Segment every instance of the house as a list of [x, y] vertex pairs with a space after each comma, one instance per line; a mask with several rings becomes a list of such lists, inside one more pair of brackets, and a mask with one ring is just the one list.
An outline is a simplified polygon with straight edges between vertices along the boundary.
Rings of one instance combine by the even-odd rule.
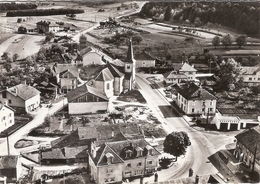
[[52, 68], [52, 75], [57, 78], [56, 79], [57, 84], [59, 84], [60, 90], [60, 92], [67, 93], [67, 92], [73, 90], [71, 89], [76, 89], [76, 88], [79, 84], [79, 80], [78, 82], [79, 76], [79, 70], [77, 66], [76, 65], [68, 64], [59, 64], [55, 63]]
[[216, 106], [217, 98], [209, 92], [208, 91], [193, 83], [189, 83], [182, 85], [178, 85], [177, 93], [177, 97], [176, 102], [177, 100], [177, 105], [182, 109], [184, 113], [190, 115], [194, 115], [207, 114], [207, 113], [211, 114], [215, 114], [216, 110]]
[[260, 65], [257, 65], [252, 67], [246, 66], [242, 66], [241, 69], [241, 75], [243, 78], [244, 83], [245, 83], [251, 86], [258, 85], [260, 84]]
[[8, 155], [4, 156], [0, 156], [0, 176], [8, 178], [7, 179], [7, 183], [14, 183], [21, 177], [22, 171], [22, 165], [20, 156], [16, 155]]
[[40, 92], [36, 89], [34, 87], [23, 84], [19, 84], [19, 85], [14, 86], [5, 90], [1, 92], [0, 96], [0, 100], [2, 103], [7, 101], [8, 105], [17, 110], [27, 112], [27, 113], [32, 111], [39, 107], [40, 103]]
[[165, 83], [168, 84], [176, 84], [180, 83], [184, 81], [195, 81], [196, 77], [196, 73], [197, 71], [194, 67], [189, 65], [189, 64], [185, 62], [186, 63], [174, 63], [172, 64], [173, 70], [168, 72], [164, 74], [163, 73]]
[[235, 157], [241, 162], [245, 163], [251, 170], [254, 166], [254, 169], [255, 171], [260, 172], [260, 126], [256, 126], [256, 127], [245, 130], [237, 135], [235, 136], [236, 140], [236, 147], [234, 153]]
[[142, 67], [147, 68], [151, 67], [155, 67], [155, 58], [151, 56], [151, 55], [144, 51], [140, 53], [135, 55], [136, 62], [136, 66], [137, 68]]
[[108, 107], [108, 98], [105, 93], [101, 90], [90, 86], [85, 83], [85, 84], [69, 92], [68, 92], [67, 96], [68, 102], [68, 108], [69, 114], [81, 114], [92, 113], [96, 113], [99, 111], [107, 111]]
[[59, 25], [54, 24], [48, 21], [40, 21], [36, 23], [36, 26], [39, 33], [43, 33], [54, 32], [58, 32], [59, 30]]
[[10, 127], [13, 125], [14, 125], [14, 112], [15, 110], [7, 105], [5, 104], [0, 104], [0, 132], [1, 132]]
[[39, 154], [39, 159], [41, 163], [41, 164], [45, 165], [62, 164], [70, 164], [86, 162], [88, 161], [87, 148], [89, 147], [85, 146], [79, 146], [77, 147], [71, 147], [55, 148], [49, 151], [41, 151]]
[[89, 155], [89, 163], [91, 179], [98, 183], [121, 183], [123, 179], [126, 179], [132, 177], [140, 177], [144, 175], [152, 174], [157, 170], [158, 162], [158, 157], [160, 152], [151, 146], [148, 142], [143, 139], [136, 139], [132, 140], [125, 140], [121, 141], [107, 142], [103, 144], [98, 147], [93, 143], [90, 150]]

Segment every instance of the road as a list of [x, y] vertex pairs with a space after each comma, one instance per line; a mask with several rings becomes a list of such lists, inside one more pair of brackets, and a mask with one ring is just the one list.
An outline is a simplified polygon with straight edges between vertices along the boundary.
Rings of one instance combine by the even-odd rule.
[[[53, 105], [50, 109], [45, 107], [43, 107], [39, 109], [33, 113], [35, 115], [33, 120], [9, 136], [9, 144], [10, 154], [13, 155], [18, 155], [24, 150], [22, 149], [16, 149], [14, 146], [17, 141], [23, 138], [26, 138], [28, 133], [33, 129], [38, 126], [44, 122], [44, 118], [48, 115], [52, 115], [53, 114], [63, 107], [63, 105], [66, 105], [67, 103], [67, 99], [65, 99], [63, 103], [63, 101], [61, 101]], [[8, 153], [7, 144], [7, 140], [6, 138], [2, 138], [0, 142], [0, 155], [7, 155]]]
[[[178, 117], [178, 114], [174, 117], [165, 118], [160, 110], [159, 106], [170, 106], [169, 102], [155, 89], [151, 89], [149, 82], [145, 79], [149, 76], [145, 74], [137, 74], [136, 79], [137, 84], [140, 88], [140, 91], [146, 100], [148, 104], [152, 111], [156, 114], [158, 119], [162, 122], [163, 127], [168, 134], [174, 131], [183, 131], [187, 132], [190, 138], [191, 142], [191, 146], [187, 150], [185, 157], [180, 157], [177, 162], [174, 166], [166, 170], [158, 171], [159, 181], [167, 181], [178, 178], [183, 178], [188, 177], [188, 171], [191, 167], [195, 173], [193, 174], [204, 175], [218, 172], [212, 164], [207, 162], [207, 158], [214, 153], [220, 149], [224, 149], [226, 144], [232, 143], [235, 138], [232, 136], [211, 134], [208, 132], [201, 132], [196, 130], [189, 126], [189, 125], [182, 117]], [[152, 182], [154, 178], [150, 177], [151, 178], [144, 178], [144, 182]]]

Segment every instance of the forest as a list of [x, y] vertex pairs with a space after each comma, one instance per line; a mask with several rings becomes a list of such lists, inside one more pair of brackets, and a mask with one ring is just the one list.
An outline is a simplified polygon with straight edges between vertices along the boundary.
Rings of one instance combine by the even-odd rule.
[[85, 13], [84, 12], [84, 10], [78, 9], [36, 9], [34, 10], [21, 10], [9, 11], [6, 13], [6, 17], [24, 16], [39, 16], [56, 15], [73, 14]]
[[260, 36], [259, 28], [260, 26], [260, 4], [256, 2], [192, 2], [149, 2], [144, 5], [140, 13], [140, 17], [147, 17], [151, 18], [158, 17], [163, 17], [162, 20], [165, 21], [171, 21], [186, 24], [192, 24], [196, 26], [201, 26], [205, 25], [209, 23], [226, 26], [236, 30], [241, 33], [246, 34], [252, 36]]
[[19, 3], [21, 4], [13, 3], [0, 3], [0, 12], [2, 12], [8, 10], [19, 10], [32, 9], [36, 9], [37, 7], [37, 5], [36, 4], [28, 3], [24, 4], [26, 3]]

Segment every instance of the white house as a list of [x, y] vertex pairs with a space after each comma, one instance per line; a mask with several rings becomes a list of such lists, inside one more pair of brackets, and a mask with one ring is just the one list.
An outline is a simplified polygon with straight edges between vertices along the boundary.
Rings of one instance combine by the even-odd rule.
[[36, 89], [34, 87], [23, 84], [19, 84], [19, 85], [14, 86], [5, 90], [1, 92], [0, 96], [0, 100], [2, 103], [7, 102], [9, 106], [10, 106], [17, 110], [18, 109], [22, 109], [22, 111], [29, 112], [30, 112], [36, 109], [40, 104], [40, 92]]
[[14, 112], [15, 110], [7, 105], [3, 104], [0, 104], [0, 132], [4, 131], [4, 130], [13, 125], [14, 125]]
[[246, 83], [251, 86], [258, 85], [260, 85], [260, 65], [258, 65], [251, 67], [245, 66], [241, 67], [241, 76], [243, 77], [244, 83]]

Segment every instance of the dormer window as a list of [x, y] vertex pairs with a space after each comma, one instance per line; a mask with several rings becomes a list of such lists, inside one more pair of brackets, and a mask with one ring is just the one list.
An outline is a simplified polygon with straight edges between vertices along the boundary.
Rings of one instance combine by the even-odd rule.
[[135, 156], [140, 157], [143, 155], [143, 149], [140, 147], [136, 147], [135, 149], [137, 153], [138, 154]]
[[125, 151], [126, 157], [126, 158], [130, 158], [132, 155], [132, 151], [131, 150], [127, 150]]
[[130, 69], [130, 65], [127, 65], [127, 69]]
[[114, 157], [111, 153], [107, 152], [109, 153], [105, 153], [107, 154], [105, 155], [107, 160], [107, 164], [111, 164], [113, 161], [113, 157]]
[[146, 147], [148, 153], [146, 154], [150, 155], [153, 155], [153, 150], [152, 146], [148, 145]]

